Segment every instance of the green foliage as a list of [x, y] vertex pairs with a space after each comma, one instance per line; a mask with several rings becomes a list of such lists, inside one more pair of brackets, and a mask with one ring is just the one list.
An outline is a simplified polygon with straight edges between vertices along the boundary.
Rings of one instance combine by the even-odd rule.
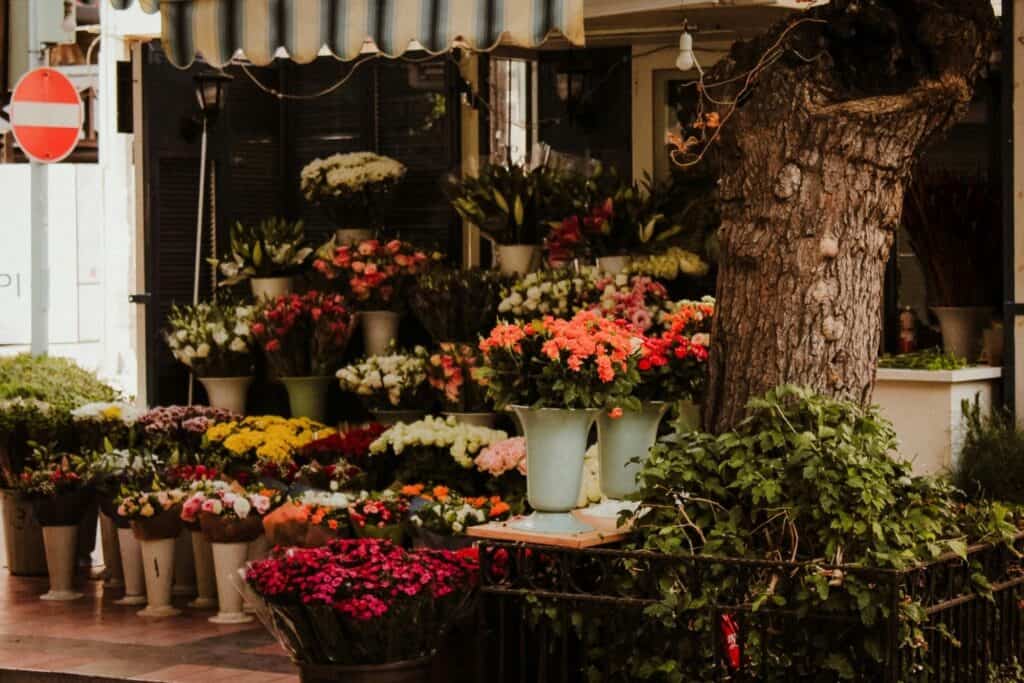
[[968, 367], [968, 363], [966, 359], [959, 357], [952, 353], [947, 353], [935, 348], [910, 353], [895, 355], [885, 355], [878, 359], [878, 367], [890, 369], [908, 369], [937, 371], [942, 370], [956, 370]]
[[95, 402], [108, 402], [118, 400], [119, 396], [117, 391], [97, 378], [95, 374], [83, 369], [68, 359], [44, 356], [36, 357], [26, 354], [0, 359], [0, 399], [25, 398], [40, 400], [50, 404], [56, 411], [67, 412], [85, 404]]
[[979, 403], [975, 401], [963, 401], [962, 407], [966, 428], [963, 444], [953, 472], [953, 478], [956, 485], [971, 497], [1024, 504], [1024, 431], [1018, 427], [1012, 413], [997, 409], [988, 417], [982, 415]]
[[[647, 631], [652, 620], [663, 629], [640, 640], [600, 643], [586, 623], [578, 630], [588, 646], [620, 651], [631, 641], [634, 648], [621, 666], [628, 680], [688, 681], [712, 679], [718, 653], [710, 649], [711, 631], [720, 627], [709, 619], [708, 607], [750, 607], [753, 621], [767, 609], [786, 609], [801, 627], [776, 631], [762, 649], [758, 630], [747, 630], [743, 656], [760, 669], [762, 681], [870, 679], [884, 652], [878, 625], [898, 604], [899, 644], [911, 660], [923, 656], [926, 613], [919, 594], [904, 594], [901, 582], [891, 584], [879, 570], [908, 568], [950, 552], [965, 557], [969, 542], [1010, 541], [1017, 531], [1011, 511], [1002, 505], [968, 505], [944, 479], [913, 477], [909, 464], [891, 458], [896, 443], [893, 428], [872, 409], [817, 395], [806, 389], [782, 386], [749, 403], [750, 418], [724, 434], [676, 433], [656, 444], [641, 475], [642, 498], [650, 511], [637, 520], [641, 548], [659, 553], [791, 562], [786, 568], [705, 563], [699, 575], [686, 569], [687, 564], [651, 563], [643, 570], [623, 565], [620, 580], [625, 585], [657, 585], [661, 600], [645, 609]], [[990, 590], [984, 573], [973, 562], [968, 567], [978, 592]], [[827, 617], [855, 618], [851, 621], [816, 621]]]
[[571, 198], [579, 191], [572, 189], [572, 184], [579, 185], [579, 177], [542, 167], [528, 171], [522, 166], [489, 165], [481, 170], [478, 176], [449, 181], [446, 189], [452, 205], [462, 218], [476, 225], [487, 236], [498, 244], [539, 244], [550, 221], [559, 221], [571, 213]]

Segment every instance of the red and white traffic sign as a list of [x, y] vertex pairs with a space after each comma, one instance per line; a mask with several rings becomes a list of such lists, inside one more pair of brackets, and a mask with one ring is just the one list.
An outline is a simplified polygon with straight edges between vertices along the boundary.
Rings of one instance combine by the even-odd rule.
[[51, 68], [43, 67], [28, 72], [20, 79], [13, 92], [9, 109], [12, 132], [19, 146], [30, 159], [42, 163], [53, 163], [61, 161], [73, 151], [79, 140], [83, 121], [83, 107], [81, 99], [75, 86], [63, 73]]

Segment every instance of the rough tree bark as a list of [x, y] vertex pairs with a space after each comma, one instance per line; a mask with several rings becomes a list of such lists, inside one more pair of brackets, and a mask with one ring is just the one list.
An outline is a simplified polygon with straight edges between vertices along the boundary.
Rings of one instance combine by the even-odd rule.
[[[962, 117], [972, 97], [976, 78], [986, 66], [995, 43], [995, 20], [988, 0], [834, 0], [801, 16], [808, 20], [790, 31], [783, 42], [784, 55], [764, 70], [722, 128], [720, 194], [721, 215], [717, 318], [713, 336], [705, 424], [711, 431], [722, 431], [742, 419], [748, 399], [784, 382], [808, 386], [825, 394], [870, 401], [880, 338], [884, 269], [902, 209], [905, 184], [923, 149]], [[737, 45], [706, 77], [709, 84], [747, 73], [796, 19], [790, 19], [754, 41]], [[742, 81], [710, 92], [716, 101], [728, 101], [742, 86]], [[724, 119], [730, 107], [716, 105]]]

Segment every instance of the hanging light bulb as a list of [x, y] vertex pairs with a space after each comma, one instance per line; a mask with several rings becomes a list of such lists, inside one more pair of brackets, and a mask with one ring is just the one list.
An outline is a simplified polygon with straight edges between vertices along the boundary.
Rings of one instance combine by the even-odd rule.
[[684, 30], [680, 37], [679, 45], [680, 53], [676, 61], [676, 66], [679, 70], [684, 72], [692, 70], [697, 64], [696, 57], [693, 51], [693, 39], [691, 35], [688, 31]]

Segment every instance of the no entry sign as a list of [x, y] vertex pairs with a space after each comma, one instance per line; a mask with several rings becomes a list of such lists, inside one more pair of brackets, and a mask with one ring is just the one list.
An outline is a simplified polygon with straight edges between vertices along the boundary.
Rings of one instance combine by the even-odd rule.
[[32, 160], [43, 163], [53, 163], [63, 160], [74, 150], [80, 136], [83, 119], [83, 108], [81, 99], [73, 83], [62, 73], [54, 69], [45, 67], [30, 71], [20, 79], [13, 92], [10, 108], [10, 120], [13, 134], [24, 153]]

